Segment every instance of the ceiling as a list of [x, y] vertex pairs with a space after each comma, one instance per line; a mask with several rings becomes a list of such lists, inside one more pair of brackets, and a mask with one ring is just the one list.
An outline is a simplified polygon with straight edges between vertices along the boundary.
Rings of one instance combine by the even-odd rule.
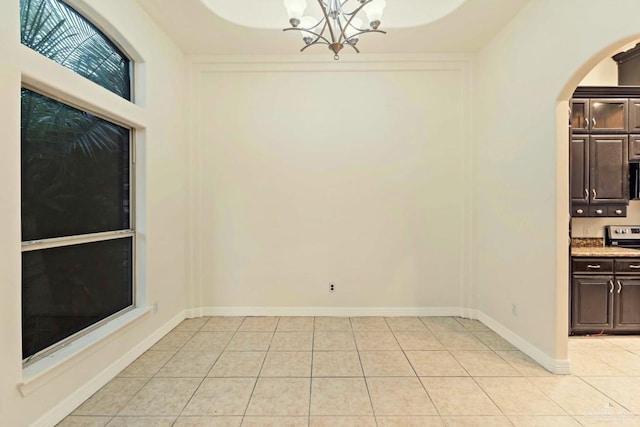
[[[205, 4], [205, 0], [137, 0], [140, 4], [178, 46], [184, 53], [195, 55], [224, 54], [268, 55], [275, 54], [293, 54], [304, 45], [298, 34], [284, 33], [279, 29], [266, 29], [252, 28], [235, 24], [218, 16]], [[467, 0], [449, 14], [431, 23], [407, 28], [390, 28], [387, 35], [373, 34], [362, 37], [358, 46], [363, 53], [464, 53], [477, 51], [491, 39], [500, 29], [506, 25], [529, 0]], [[393, 8], [393, 2], [401, 2], [404, 7], [420, 0], [387, 0], [387, 11], [393, 11], [394, 21], [398, 22], [398, 7]], [[281, 0], [259, 0], [263, 2], [277, 3], [282, 9], [282, 28], [288, 26], [287, 17]], [[258, 8], [247, 7], [247, 13], [254, 16], [248, 21], [255, 20], [255, 15], [265, 13]], [[311, 53], [324, 53], [323, 47], [317, 46], [305, 51]], [[245, 1], [244, 5], [251, 6], [252, 0], [225, 0], [236, 2]], [[406, 14], [412, 14], [412, 10], [407, 10]], [[309, 7], [314, 6], [310, 0]]]
[[[281, 29], [289, 20], [283, 1], [265, 0], [244, 0], [240, 1], [218, 0], [200, 0], [219, 16], [231, 22], [247, 27], [267, 29]], [[432, 22], [449, 14], [467, 0], [391, 0], [384, 10], [384, 28], [404, 28], [422, 25]], [[307, 5], [304, 15], [313, 16], [320, 21], [322, 14], [315, 0], [310, 0]], [[348, 0], [343, 10], [350, 12], [356, 9], [361, 4], [355, 0]], [[371, 0], [378, 2], [383, 0]], [[405, 12], [411, 9], [411, 13]]]

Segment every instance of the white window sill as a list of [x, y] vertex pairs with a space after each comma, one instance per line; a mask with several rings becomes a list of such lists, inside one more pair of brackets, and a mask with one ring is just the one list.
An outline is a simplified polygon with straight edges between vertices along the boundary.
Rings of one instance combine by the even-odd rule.
[[152, 311], [153, 307], [144, 307], [133, 309], [116, 318], [93, 331], [83, 336], [48, 356], [28, 366], [23, 369], [23, 382], [18, 384], [18, 388], [23, 397], [27, 396], [32, 392], [67, 370], [73, 367], [72, 361], [80, 357], [87, 357], [99, 348], [97, 344], [103, 343], [105, 339], [132, 323], [146, 314]]

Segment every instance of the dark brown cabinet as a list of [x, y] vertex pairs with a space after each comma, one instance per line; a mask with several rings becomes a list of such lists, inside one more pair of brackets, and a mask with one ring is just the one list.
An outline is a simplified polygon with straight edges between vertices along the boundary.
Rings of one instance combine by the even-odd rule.
[[631, 98], [633, 99], [629, 99], [628, 104], [629, 113], [628, 120], [628, 133], [640, 133], [640, 99]]
[[589, 139], [589, 172], [590, 204], [628, 204], [629, 199], [628, 156], [628, 135], [611, 135], [595, 136], [591, 135]]
[[607, 258], [573, 258], [572, 265], [571, 306], [571, 333], [583, 333], [604, 331], [609, 333], [640, 332], [640, 259], [630, 258], [619, 259]]
[[630, 162], [640, 162], [640, 135], [629, 135], [629, 154], [628, 152]]
[[590, 165], [589, 160], [589, 135], [575, 135], [571, 138], [570, 155], [570, 186], [571, 200], [573, 204], [589, 204], [589, 169]]
[[573, 278], [572, 283], [572, 330], [575, 332], [583, 331], [608, 330], [613, 328], [613, 318], [612, 313], [613, 299], [613, 295], [610, 291], [612, 286], [613, 276], [606, 276], [584, 277], [578, 276]]
[[640, 331], [640, 277], [616, 276], [616, 285], [614, 311], [614, 324], [617, 330], [624, 331]]
[[590, 129], [589, 104], [589, 99], [573, 99], [571, 105], [570, 123], [572, 131], [575, 133], [588, 133]]
[[622, 98], [597, 98], [595, 99], [573, 99], [572, 102], [570, 121], [573, 133], [624, 133], [628, 132], [629, 113], [629, 104], [628, 99]]
[[572, 216], [626, 216], [626, 206], [629, 201], [629, 163], [628, 156], [629, 144], [627, 135], [597, 135], [577, 134], [572, 135], [570, 149], [570, 190], [572, 209]]

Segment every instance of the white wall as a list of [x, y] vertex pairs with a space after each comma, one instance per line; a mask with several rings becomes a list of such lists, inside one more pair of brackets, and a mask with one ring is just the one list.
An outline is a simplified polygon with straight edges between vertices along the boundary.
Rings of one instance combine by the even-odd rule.
[[[559, 362], [566, 359], [568, 250], [568, 158], [567, 101], [576, 86], [586, 74], [612, 50], [637, 38], [640, 28], [636, 18], [640, 13], [640, 3], [634, 0], [617, 0], [615, 8], [598, 0], [539, 0], [530, 2], [500, 34], [479, 53], [475, 97], [474, 203], [473, 274], [479, 309]], [[517, 316], [512, 315], [512, 304], [517, 305]]]
[[[589, 72], [580, 82], [577, 86], [618, 86], [618, 67], [616, 62], [610, 57], [613, 55], [608, 55], [596, 65]], [[623, 50], [616, 49], [616, 53]]]
[[[336, 313], [427, 313], [431, 307], [440, 313], [463, 307], [463, 291], [466, 281], [469, 170], [468, 165], [468, 60], [445, 58], [404, 62], [335, 62], [325, 55], [316, 62], [271, 64], [244, 62], [229, 65], [200, 59], [194, 69], [194, 92], [198, 94], [197, 115], [198, 200], [194, 210], [200, 213], [196, 228], [201, 231], [197, 250], [201, 296], [199, 306], [210, 308], [204, 312], [307, 314]], [[328, 283], [336, 282], [336, 293], [328, 293]]]
[[[0, 127], [3, 131], [3, 154], [0, 158], [0, 285], [1, 292], [0, 325], [0, 426], [52, 425], [117, 372], [119, 362], [132, 356], [184, 315], [189, 267], [188, 256], [188, 155], [186, 113], [187, 76], [182, 55], [133, 2], [125, 0], [73, 2], [75, 6], [91, 15], [98, 25], [112, 32], [137, 60], [136, 94], [140, 106], [133, 106], [116, 96], [42, 57], [19, 44], [19, 0], [0, 1], [0, 112]], [[60, 363], [38, 377], [25, 378], [22, 371], [20, 320], [20, 93], [21, 79], [53, 95], [62, 94], [74, 103], [98, 112], [111, 112], [123, 121], [137, 128], [139, 194], [137, 223], [140, 264], [138, 286], [142, 291], [140, 305], [158, 303], [158, 313], [150, 312], [93, 346]]]

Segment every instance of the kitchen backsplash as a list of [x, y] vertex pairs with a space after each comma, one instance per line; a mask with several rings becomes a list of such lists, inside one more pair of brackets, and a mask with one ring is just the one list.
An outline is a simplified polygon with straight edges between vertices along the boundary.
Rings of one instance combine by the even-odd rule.
[[604, 238], [584, 238], [580, 237], [580, 238], [575, 237], [571, 239], [571, 246], [575, 248], [578, 247], [600, 247], [604, 246]]
[[607, 218], [579, 217], [575, 217], [571, 219], [571, 237], [576, 238], [576, 237], [581, 238], [587, 237], [596, 238], [604, 238], [604, 227], [607, 225], [640, 225], [640, 200], [631, 200], [627, 210], [627, 217], [623, 218], [605, 217]]

